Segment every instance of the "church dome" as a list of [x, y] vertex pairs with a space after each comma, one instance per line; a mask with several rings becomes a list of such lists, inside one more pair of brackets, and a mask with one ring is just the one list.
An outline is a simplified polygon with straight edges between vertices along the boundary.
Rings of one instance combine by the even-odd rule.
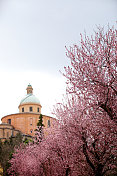
[[32, 103], [36, 104], [40, 104], [40, 102], [38, 98], [34, 95], [33, 94], [33, 89], [31, 85], [29, 84], [26, 90], [27, 90], [27, 95], [21, 100], [20, 105], [25, 104]]
[[33, 89], [31, 85], [30, 84], [28, 85], [26, 91], [27, 89], [27, 94], [20, 102], [20, 104], [18, 108], [19, 108], [19, 113], [33, 113], [40, 114], [41, 113], [41, 109], [42, 107], [38, 98], [34, 95], [33, 94]]
[[40, 102], [38, 98], [34, 95], [32, 94], [28, 94], [21, 100], [20, 105], [23, 104], [27, 103], [25, 104], [30, 103], [40, 104]]

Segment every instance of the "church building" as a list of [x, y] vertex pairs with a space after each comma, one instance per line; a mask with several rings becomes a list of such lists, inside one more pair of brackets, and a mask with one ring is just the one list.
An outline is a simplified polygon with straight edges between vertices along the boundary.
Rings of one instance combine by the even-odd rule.
[[[40, 102], [38, 98], [33, 94], [33, 89], [31, 85], [29, 84], [26, 90], [27, 90], [27, 94], [21, 101], [18, 108], [19, 108], [19, 113], [7, 115], [1, 118], [2, 122], [0, 125], [0, 139], [6, 139], [10, 137], [10, 136], [14, 136], [19, 132], [20, 132], [24, 135], [34, 136], [35, 134], [35, 130], [37, 127], [37, 123], [39, 119], [39, 115], [40, 117], [42, 107]], [[44, 128], [49, 128], [51, 125], [54, 118], [51, 117], [46, 115], [43, 115], [43, 120]]]

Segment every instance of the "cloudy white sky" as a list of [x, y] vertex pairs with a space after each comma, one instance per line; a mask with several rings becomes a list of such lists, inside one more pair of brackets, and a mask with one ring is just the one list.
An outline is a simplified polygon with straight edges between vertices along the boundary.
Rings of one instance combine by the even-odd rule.
[[47, 115], [51, 115], [52, 105], [61, 100], [62, 96], [65, 92], [65, 80], [59, 72], [59, 69], [63, 71], [63, 67], [69, 63], [67, 58], [65, 54], [65, 46], [69, 46], [72, 45], [80, 40], [80, 33], [87, 32], [87, 34], [92, 34], [97, 25], [105, 26], [106, 27], [108, 23], [111, 25], [115, 24], [117, 17], [117, 0], [0, 0], [0, 94], [0, 118], [5, 115], [19, 112], [18, 111], [18, 106], [21, 100], [26, 93], [26, 88], [29, 82], [32, 84], [34, 90], [34, 94], [39, 98], [42, 105], [42, 113]]

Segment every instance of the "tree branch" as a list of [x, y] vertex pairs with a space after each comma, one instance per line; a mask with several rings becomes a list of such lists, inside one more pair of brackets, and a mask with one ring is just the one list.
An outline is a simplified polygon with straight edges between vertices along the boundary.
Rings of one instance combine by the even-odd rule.
[[83, 144], [83, 152], [86, 158], [87, 162], [93, 170], [95, 173], [95, 168], [93, 164], [90, 160], [86, 150], [86, 146], [87, 145]]

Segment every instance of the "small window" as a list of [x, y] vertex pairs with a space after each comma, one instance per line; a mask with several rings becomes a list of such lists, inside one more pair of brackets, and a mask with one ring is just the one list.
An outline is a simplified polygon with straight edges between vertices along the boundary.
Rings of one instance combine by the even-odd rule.
[[33, 110], [33, 108], [31, 107], [29, 107], [29, 111], [32, 112]]
[[22, 108], [22, 112], [24, 112], [24, 108]]
[[8, 119], [8, 124], [11, 124], [11, 119]]
[[48, 120], [48, 127], [50, 127], [50, 120]]
[[32, 92], [32, 90], [29, 90], [29, 94], [33, 93]]
[[37, 112], [39, 112], [39, 108], [37, 108]]
[[34, 132], [32, 131], [34, 130], [30, 130], [30, 133]]

